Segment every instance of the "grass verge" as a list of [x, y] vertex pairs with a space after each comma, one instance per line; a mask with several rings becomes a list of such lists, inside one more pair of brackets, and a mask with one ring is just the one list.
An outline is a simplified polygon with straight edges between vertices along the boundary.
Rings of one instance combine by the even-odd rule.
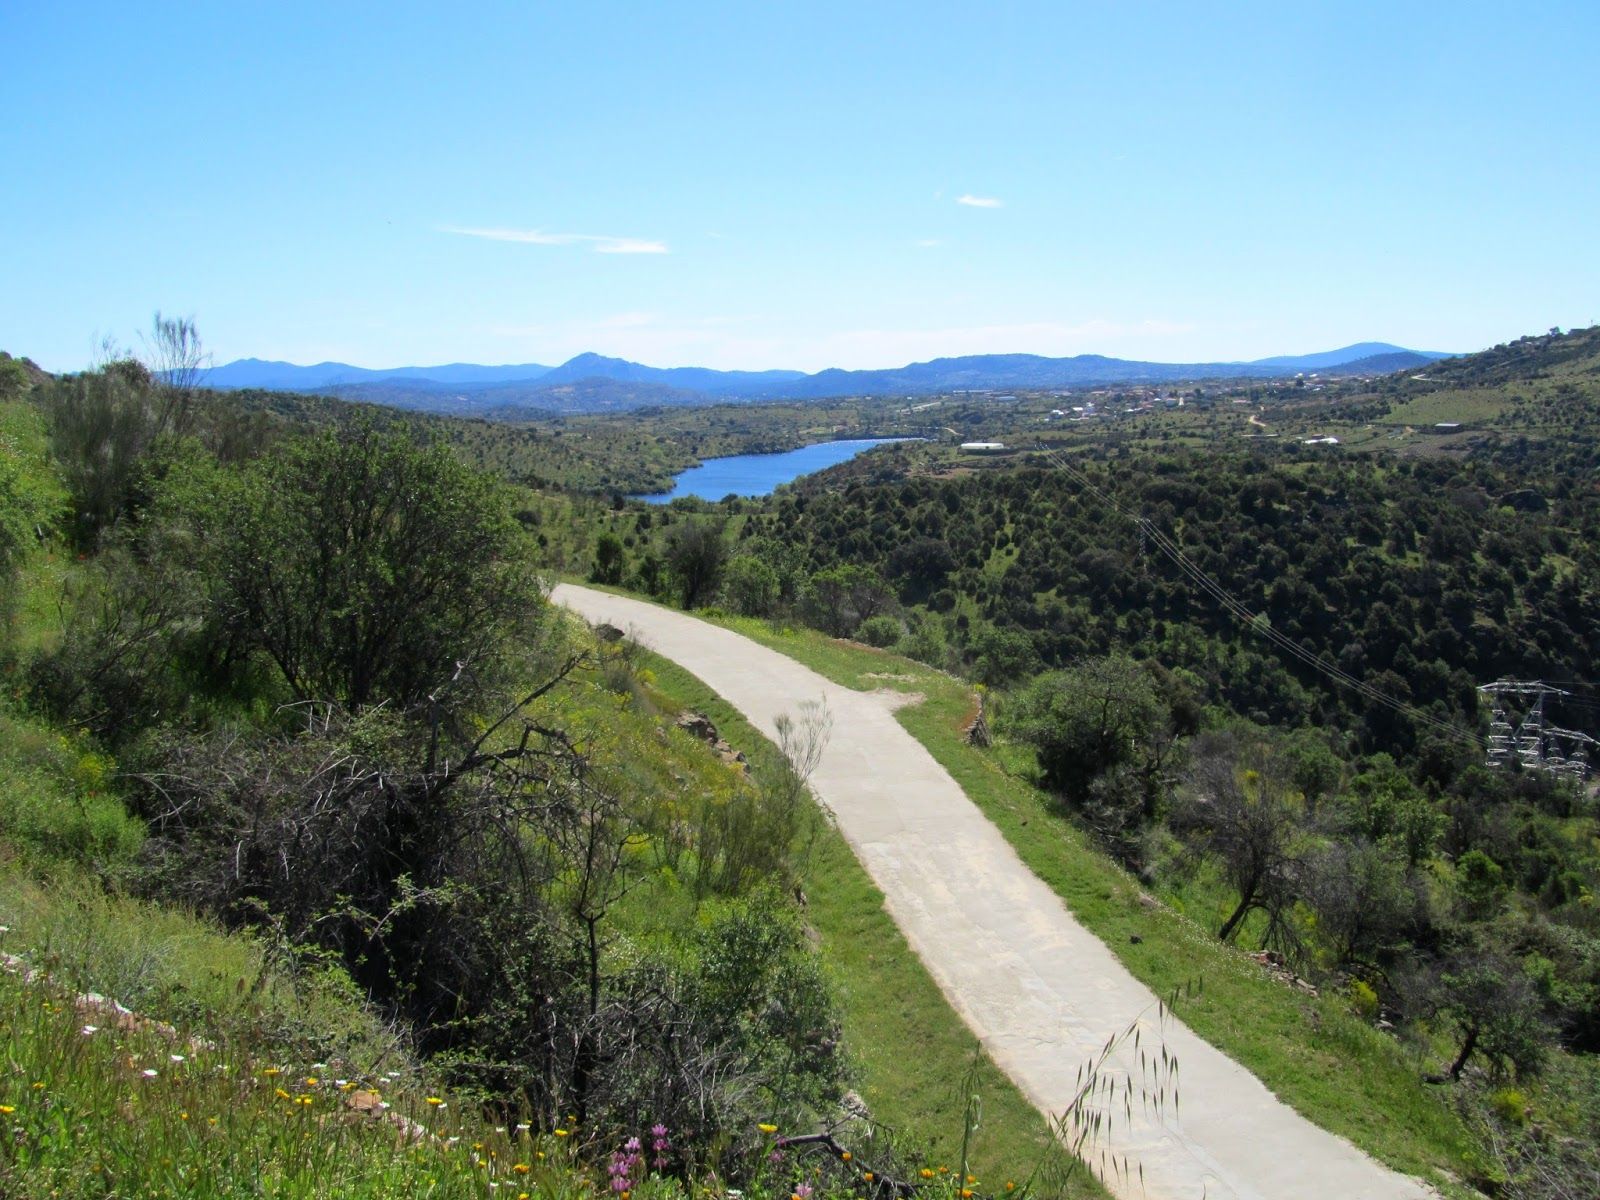
[[[820, 936], [821, 949], [843, 1006], [846, 1041], [854, 1056], [861, 1093], [876, 1120], [899, 1134], [904, 1149], [922, 1151], [929, 1168], [959, 1168], [964, 1114], [971, 1096], [977, 1096], [977, 1127], [968, 1150], [969, 1167], [984, 1190], [1002, 1194], [1007, 1180], [1022, 1184], [1037, 1169], [1033, 1194], [1084, 1197], [1107, 1195], [1084, 1169], [1078, 1169], [1062, 1184], [1067, 1159], [1043, 1117], [978, 1046], [884, 910], [883, 899], [837, 830], [821, 821], [805, 865], [806, 919]], [[724, 738], [747, 753], [754, 771], [775, 770], [776, 747], [697, 677], [655, 654], [643, 656], [667, 700], [710, 716]]]

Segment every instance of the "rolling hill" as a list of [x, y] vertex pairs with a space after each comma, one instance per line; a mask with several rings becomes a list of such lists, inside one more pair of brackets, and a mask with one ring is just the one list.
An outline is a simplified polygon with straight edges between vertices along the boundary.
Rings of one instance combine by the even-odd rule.
[[252, 387], [325, 393], [405, 408], [457, 414], [525, 409], [561, 412], [619, 411], [654, 405], [696, 405], [728, 400], [770, 400], [1078, 387], [1125, 383], [1164, 383], [1207, 378], [1271, 378], [1309, 371], [1374, 374], [1420, 366], [1444, 356], [1436, 353], [1412, 351], [1386, 343], [1366, 342], [1327, 352], [1246, 362], [1202, 363], [1158, 363], [1090, 355], [1056, 358], [1025, 354], [995, 354], [942, 358], [891, 369], [865, 370], [828, 369], [812, 374], [786, 370], [726, 371], [694, 367], [658, 368], [592, 353], [580, 354], [555, 368], [534, 364], [491, 366], [458, 363], [435, 367], [403, 367], [375, 370], [330, 361], [307, 367], [245, 358], [212, 370], [206, 383], [220, 389]]

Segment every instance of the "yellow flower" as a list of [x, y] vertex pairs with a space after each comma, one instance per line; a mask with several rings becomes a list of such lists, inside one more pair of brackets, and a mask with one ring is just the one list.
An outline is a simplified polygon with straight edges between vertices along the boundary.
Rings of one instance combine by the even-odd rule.
[[972, 1185], [977, 1183], [977, 1179], [975, 1175], [969, 1174], [966, 1177], [966, 1184]]
[[0, 1104], [0, 1115], [11, 1115], [16, 1111], [15, 1106]]
[[305, 1085], [315, 1087], [318, 1083], [318, 1078], [314, 1076], [308, 1076], [305, 1080]]
[[302, 1094], [296, 1098], [296, 1103], [304, 1107], [310, 1107], [313, 1103], [313, 1098], [309, 1095]]
[[513, 1165], [513, 1171], [520, 1174], [527, 1174], [532, 1170], [529, 1164], [519, 1162]]
[[919, 1173], [923, 1179], [931, 1179], [934, 1175], [934, 1171], [929, 1168], [922, 1168]]
[[434, 1096], [430, 1096], [426, 1098], [426, 1103], [431, 1106], [436, 1108], [442, 1106], [444, 1102], [440, 1097]]
[[841, 1160], [847, 1162], [852, 1159], [852, 1155], [850, 1151], [846, 1150], [841, 1152]]
[[279, 1068], [273, 1067], [267, 1067], [262, 1073], [264, 1077], [270, 1078], [278, 1076], [281, 1072]]
[[555, 1136], [562, 1138], [569, 1136], [569, 1131], [563, 1128], [558, 1128], [553, 1131]]
[[275, 1094], [278, 1098], [286, 1100], [292, 1099], [287, 1091], [280, 1087], [275, 1089]]
[[777, 1125], [768, 1123], [759, 1123], [758, 1128], [763, 1134], [771, 1134], [777, 1132]]
[[871, 1183], [874, 1179], [874, 1173], [870, 1171], [866, 1171], [863, 1176], [864, 1180]]
[[1010, 1192], [1015, 1190], [1016, 1185], [1014, 1181], [1008, 1180], [1005, 1185], [1006, 1192]]
[[960, 1194], [963, 1200], [970, 1200], [974, 1193], [971, 1188], [962, 1188]]

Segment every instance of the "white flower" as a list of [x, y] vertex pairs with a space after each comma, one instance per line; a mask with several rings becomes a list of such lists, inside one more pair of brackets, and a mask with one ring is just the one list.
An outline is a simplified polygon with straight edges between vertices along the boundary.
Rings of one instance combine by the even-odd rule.
[[87, 1024], [82, 1027], [81, 1032], [83, 1036], [91, 1036], [98, 1031], [98, 1027], [92, 1024]]
[[174, 1053], [169, 1055], [170, 1060], [175, 1063], [181, 1063], [185, 1061], [185, 1057], [186, 1056]]
[[156, 1078], [159, 1074], [157, 1070], [153, 1068], [145, 1068], [142, 1073], [145, 1078]]

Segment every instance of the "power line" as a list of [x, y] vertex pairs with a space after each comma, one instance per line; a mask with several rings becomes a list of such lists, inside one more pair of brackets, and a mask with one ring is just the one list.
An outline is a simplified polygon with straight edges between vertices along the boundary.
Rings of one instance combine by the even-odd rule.
[[1454, 723], [1437, 717], [1407, 702], [1392, 696], [1352, 675], [1273, 628], [1265, 614], [1255, 613], [1184, 553], [1181, 547], [1148, 519], [1125, 508], [1078, 469], [1058, 450], [1039, 442], [1038, 447], [1056, 467], [1111, 510], [1133, 523], [1160, 552], [1181, 569], [1187, 578], [1253, 632], [1338, 684], [1354, 691], [1372, 701], [1401, 713], [1419, 724], [1482, 749], [1483, 743], [1476, 733]]

